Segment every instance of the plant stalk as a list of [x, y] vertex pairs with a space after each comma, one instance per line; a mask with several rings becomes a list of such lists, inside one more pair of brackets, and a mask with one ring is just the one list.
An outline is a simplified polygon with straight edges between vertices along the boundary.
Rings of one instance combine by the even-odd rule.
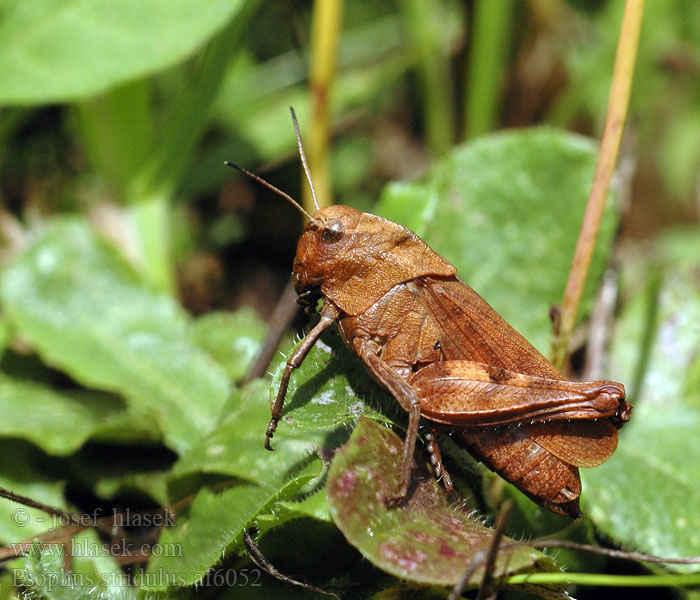
[[559, 317], [556, 321], [552, 338], [551, 361], [561, 371], [564, 367], [568, 352], [568, 345], [574, 326], [604, 209], [610, 184], [617, 158], [628, 108], [645, 0], [627, 0], [625, 7], [617, 49], [607, 114], [592, 186], [564, 294]]
[[[311, 108], [309, 136], [307, 150], [312, 180], [316, 189], [319, 203], [321, 207], [332, 204], [332, 186], [329, 155], [330, 131], [330, 97], [336, 74], [338, 46], [344, 4], [342, 0], [315, 0], [312, 19], [311, 42], [311, 63], [310, 78]], [[316, 211], [310, 190], [304, 185], [302, 198], [304, 207], [312, 216]]]
[[210, 110], [218, 92], [231, 56], [237, 51], [240, 37], [255, 4], [249, 2], [224, 30], [211, 41], [202, 59], [196, 81], [175, 105], [169, 129], [153, 149], [148, 159], [130, 181], [126, 194], [130, 209], [130, 215], [142, 259], [142, 266], [145, 279], [158, 290], [175, 293], [175, 281], [170, 246], [170, 228], [171, 204], [174, 193], [196, 146], [204, 134], [209, 123]]
[[464, 132], [465, 139], [473, 138], [493, 130], [495, 126], [497, 113], [501, 104], [501, 93], [510, 44], [513, 4], [512, 0], [503, 0], [496, 2], [489, 0], [477, 0], [474, 5], [472, 36], [468, 58], [467, 83], [465, 93], [464, 113], [465, 117]]
[[518, 574], [501, 579], [499, 583], [506, 583], [511, 585], [526, 584], [568, 584], [613, 587], [661, 587], [695, 586], [700, 585], [700, 573], [686, 574], [640, 575], [621, 575], [590, 573], [568, 573], [546, 573]]
[[436, 156], [444, 155], [451, 147], [454, 139], [454, 110], [448, 49], [444, 47], [443, 33], [437, 24], [434, 14], [444, 9], [439, 2], [424, 0], [407, 0], [401, 4], [405, 15], [407, 26], [418, 61], [417, 67], [422, 90], [426, 135], [430, 152]]

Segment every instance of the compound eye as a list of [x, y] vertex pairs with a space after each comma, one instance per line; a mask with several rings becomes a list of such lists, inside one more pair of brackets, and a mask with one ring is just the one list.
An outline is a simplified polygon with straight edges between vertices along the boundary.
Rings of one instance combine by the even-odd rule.
[[324, 227], [321, 233], [321, 241], [327, 244], [332, 244], [337, 242], [344, 236], [345, 232], [344, 224], [339, 220], [335, 219], [328, 222]]

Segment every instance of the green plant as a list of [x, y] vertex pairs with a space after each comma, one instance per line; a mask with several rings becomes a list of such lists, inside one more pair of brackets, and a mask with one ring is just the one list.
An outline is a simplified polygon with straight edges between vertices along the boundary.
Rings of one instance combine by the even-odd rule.
[[[266, 334], [270, 298], [287, 276], [300, 224], [279, 198], [249, 197], [254, 191], [221, 165], [227, 158], [263, 174], [297, 198], [298, 167], [288, 105], [295, 105], [304, 135], [312, 104], [304, 67], [312, 5], [249, 2], [129, 2], [109, 5], [25, 0], [0, 6], [0, 232], [5, 240], [0, 270], [0, 486], [68, 514], [125, 515], [124, 510], [152, 519], [166, 505], [176, 518], [138, 541], [152, 552], [148, 561], [115, 552], [117, 560], [143, 565], [137, 587], [126, 586], [121, 567], [102, 545], [110, 530], [106, 520], [87, 530], [58, 529], [60, 542], [87, 539], [96, 555], [72, 554], [72, 572], [92, 575], [61, 586], [63, 555], [35, 544], [14, 563], [13, 542], [45, 538], [52, 524], [40, 510], [26, 507], [26, 521], [17, 520], [19, 505], [0, 499], [0, 539], [6, 568], [0, 575], [0, 599], [28, 592], [38, 597], [194, 596], [202, 586], [235, 597], [308, 597], [314, 594], [262, 574], [247, 556], [246, 531], [278, 570], [350, 598], [393, 593], [440, 597], [460, 573], [459, 562], [449, 568], [452, 579], [392, 569], [364, 531], [393, 544], [412, 516], [375, 507], [354, 524], [342, 520], [344, 499], [332, 494], [346, 472], [379, 453], [355, 455], [358, 428], [380, 444], [390, 444], [390, 433], [372, 424], [405, 425], [401, 412], [332, 333], [294, 374], [273, 454], [261, 446], [280, 359], [268, 367], [276, 375], [241, 383]], [[596, 160], [596, 143], [559, 127], [601, 118], [620, 18], [616, 1], [582, 13], [565, 2], [512, 7], [526, 22], [488, 13], [487, 2], [477, 2], [475, 16], [457, 2], [392, 2], [346, 1], [327, 120], [334, 137], [328, 157], [336, 201], [368, 209], [411, 228], [458, 267], [463, 278], [543, 352], [550, 346], [549, 308], [561, 299]], [[697, 61], [695, 8], [652, 5], [642, 37], [629, 126], [640, 140], [640, 161], [657, 166], [655, 186], [678, 203], [642, 203], [625, 210], [625, 170], [609, 196], [577, 324], [582, 331], [603, 312], [615, 325], [602, 328], [610, 340], [605, 376], [624, 382], [636, 407], [613, 458], [602, 467], [584, 471], [583, 520], [575, 523], [547, 514], [448, 444], [447, 465], [475, 519], [463, 521], [483, 550], [500, 499], [516, 502], [504, 532], [514, 540], [545, 536], [594, 544], [601, 534], [613, 545], [665, 556], [700, 555], [698, 410], [700, 398], [698, 232], [688, 184], [697, 173], [692, 133], [694, 88], [681, 85]], [[538, 594], [560, 594], [567, 581], [583, 585], [698, 585], [697, 566], [653, 567], [655, 575], [615, 578], [601, 559], [559, 549], [547, 555], [521, 545], [522, 561], [497, 567], [504, 586], [536, 585]], [[619, 273], [617, 310], [601, 309], [596, 297], [605, 271]], [[464, 124], [470, 142], [453, 147], [458, 132], [462, 61], [470, 65]], [[660, 215], [659, 222], [686, 220], [685, 226], [638, 235], [632, 216]], [[520, 94], [524, 80], [548, 100], [536, 120]], [[491, 133], [515, 113], [526, 123], [560, 125]], [[684, 110], [670, 115], [657, 91], [667, 81]], [[657, 115], [663, 114], [664, 153], [647, 143]], [[680, 47], [685, 69], [659, 72], [658, 57], [675, 56]], [[426, 530], [454, 509], [442, 506], [419, 513]], [[512, 32], [511, 50], [493, 56], [495, 30]], [[494, 86], [483, 63], [499, 58], [506, 87]], [[433, 569], [449, 567], [426, 543], [425, 555]], [[570, 79], [552, 91], [551, 78], [562, 68]], [[478, 30], [471, 43], [462, 44], [471, 17]], [[425, 498], [442, 498], [428, 478]], [[610, 41], [582, 51], [591, 36]], [[425, 161], [420, 132], [436, 160]], [[564, 49], [544, 55], [536, 43]], [[286, 337], [279, 347], [287, 355], [294, 343]], [[330, 451], [347, 444], [329, 467]]]

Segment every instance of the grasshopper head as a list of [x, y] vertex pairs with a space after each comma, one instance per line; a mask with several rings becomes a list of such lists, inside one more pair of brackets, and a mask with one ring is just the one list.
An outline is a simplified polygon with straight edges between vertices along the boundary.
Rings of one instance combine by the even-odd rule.
[[383, 218], [347, 206], [335, 205], [318, 210], [306, 227], [299, 241], [294, 266], [294, 284], [302, 302], [311, 302], [322, 296], [348, 315], [358, 315], [374, 304], [394, 286], [425, 275], [452, 276], [457, 272], [450, 263], [432, 250], [410, 230]]
[[311, 299], [320, 295], [322, 285], [331, 279], [351, 275], [350, 267], [358, 260], [348, 261], [348, 250], [356, 244], [356, 230], [363, 213], [351, 207], [340, 205], [334, 205], [318, 210], [306, 227], [299, 240], [293, 268], [294, 285], [297, 292], [303, 299]]

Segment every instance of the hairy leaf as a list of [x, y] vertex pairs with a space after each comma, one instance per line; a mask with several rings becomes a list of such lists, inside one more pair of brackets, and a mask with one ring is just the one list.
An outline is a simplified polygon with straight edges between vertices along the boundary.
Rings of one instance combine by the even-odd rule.
[[254, 380], [251, 384], [237, 391], [223, 410], [223, 415], [217, 427], [198, 445], [180, 459], [173, 468], [173, 477], [180, 477], [197, 473], [225, 474], [263, 485], [269, 485], [274, 482], [282, 483], [292, 473], [300, 468], [316, 450], [324, 445], [327, 437], [333, 433], [335, 427], [326, 425], [316, 428], [293, 428], [283, 420], [273, 441], [274, 453], [264, 449], [264, 436], [270, 416], [268, 400], [269, 394], [268, 383], [262, 380]]
[[[327, 492], [332, 517], [350, 543], [375, 565], [400, 578], [420, 583], [451, 586], [457, 583], [472, 558], [490, 548], [493, 532], [469, 515], [452, 506], [433, 478], [420, 478], [403, 505], [388, 508], [384, 501], [394, 495], [398, 486], [402, 441], [391, 431], [366, 419], [361, 419], [348, 442], [334, 457], [329, 474]], [[527, 546], [516, 544], [509, 538], [504, 538], [494, 572], [496, 577], [519, 572], [556, 571], [556, 566], [546, 555]], [[479, 584], [484, 573], [483, 565], [476, 569], [470, 584]]]
[[273, 480], [268, 485], [260, 486], [249, 484], [237, 485], [220, 493], [213, 492], [206, 488], [200, 490], [191, 506], [181, 515], [176, 515], [174, 527], [165, 527], [158, 543], [158, 554], [149, 563], [149, 572], [163, 578], [158, 584], [145, 586], [151, 589], [162, 589], [166, 587], [180, 587], [201, 583], [209, 568], [217, 564], [229, 547], [236, 542], [240, 545], [245, 528], [260, 514], [271, 510], [277, 502], [294, 497], [302, 485], [321, 474], [321, 460], [317, 460], [284, 485], [279, 485]]
[[[38, 543], [33, 543], [24, 562], [24, 567], [15, 571], [15, 577], [26, 587], [28, 597], [47, 600], [134, 600], [139, 597], [135, 588], [125, 585], [123, 579], [119, 585], [119, 571], [104, 562], [94, 561], [94, 569], [86, 569], [85, 559], [77, 558], [78, 567], [70, 572], [63, 571], [64, 554], [62, 548], [58, 547], [41, 548]], [[90, 543], [98, 544], [97, 538], [89, 534], [79, 536]]]

